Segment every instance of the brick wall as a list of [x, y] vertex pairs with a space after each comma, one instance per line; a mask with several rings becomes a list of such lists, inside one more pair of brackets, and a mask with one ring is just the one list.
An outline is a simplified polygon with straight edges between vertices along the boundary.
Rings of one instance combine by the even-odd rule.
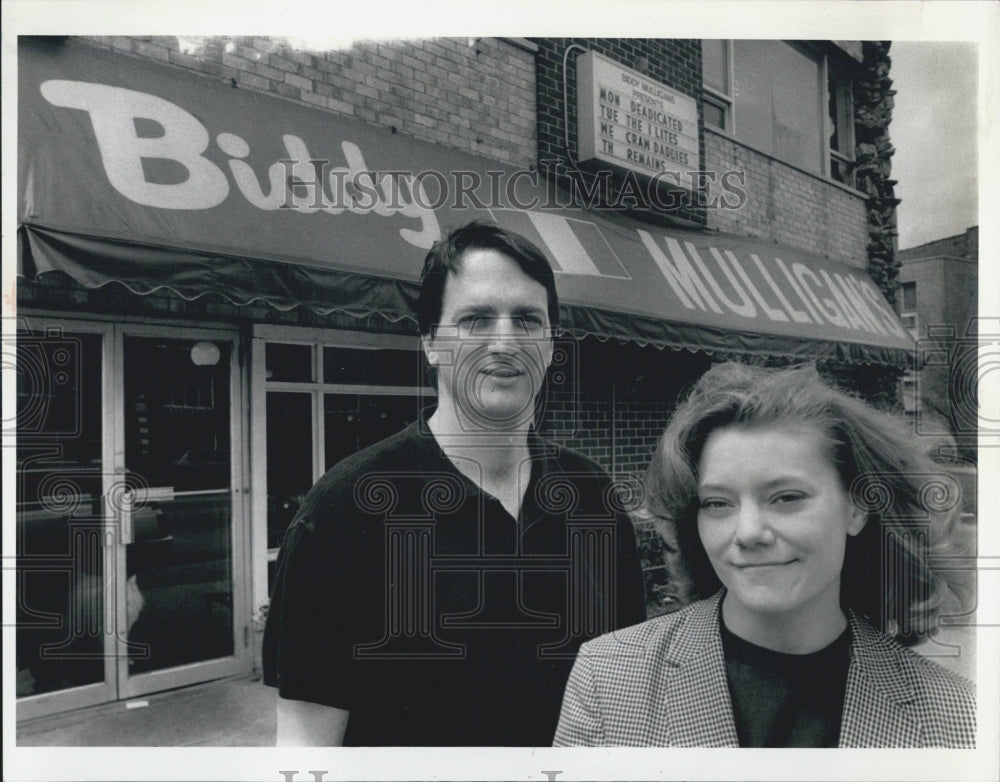
[[547, 400], [543, 432], [545, 436], [579, 452], [596, 462], [609, 473], [623, 478], [643, 475], [677, 400], [672, 397], [656, 401], [617, 401], [610, 392], [598, 391], [571, 395], [564, 393], [551, 394]]
[[306, 51], [275, 38], [245, 37], [179, 38], [175, 36], [86, 38], [95, 45], [128, 55], [158, 61], [230, 83], [236, 88], [253, 90], [356, 118], [432, 142], [524, 167], [534, 164], [537, 156], [535, 141], [535, 81], [533, 53], [501, 39], [438, 39], [411, 41], [362, 41], [341, 50]]
[[559, 392], [551, 393], [546, 400], [544, 425], [542, 429], [545, 436], [579, 452], [592, 459], [609, 472], [613, 470], [613, 454], [612, 409], [613, 397], [611, 393], [602, 391]]
[[576, 365], [566, 373], [574, 378], [559, 389], [550, 385], [545, 400], [544, 414], [540, 430], [546, 436], [591, 458], [611, 474], [617, 476], [639, 476], [645, 471], [654, 448], [681, 393], [708, 369], [712, 360], [705, 354], [670, 350], [586, 338], [578, 341], [571, 362]]
[[644, 473], [657, 443], [677, 402], [673, 397], [657, 401], [617, 401], [610, 392], [581, 392], [572, 397], [565, 393], [552, 395], [547, 399], [544, 435], [591, 458], [607, 471], [616, 476], [640, 476]]
[[666, 564], [671, 553], [651, 520], [644, 517], [640, 509], [642, 497], [642, 479], [656, 445], [676, 404], [675, 396], [667, 394], [655, 401], [617, 401], [613, 392], [603, 391], [574, 394], [563, 392], [550, 395], [547, 399], [542, 433], [547, 437], [588, 456], [614, 477], [621, 487], [623, 507], [629, 508], [635, 530], [637, 547], [645, 584], [647, 615], [651, 617], [670, 609], [675, 603], [670, 596], [677, 591], [668, 574]]
[[[573, 44], [604, 55], [624, 66], [638, 71], [700, 101], [701, 91], [701, 49], [699, 40], [660, 39], [538, 38], [531, 40], [538, 46], [537, 61], [537, 106], [538, 124], [537, 133], [539, 162], [559, 161], [562, 165], [572, 167], [577, 157], [576, 80], [576, 58], [582, 53], [578, 50], [570, 51], [565, 77], [562, 69], [565, 51]], [[704, 210], [689, 206], [673, 212], [672, 217], [704, 224]], [[663, 221], [667, 216], [664, 212], [647, 212], [647, 216]], [[564, 97], [564, 89], [569, 103], [568, 128], [564, 117], [567, 101]], [[592, 183], [594, 178], [582, 172], [584, 182]], [[567, 129], [569, 142], [568, 150], [566, 144]], [[612, 194], [619, 191], [612, 185]]]
[[[867, 212], [863, 197], [824, 179], [806, 173], [754, 151], [709, 129], [702, 129], [700, 147], [703, 170], [720, 176], [725, 171], [745, 172], [746, 203], [737, 209], [703, 208], [691, 204], [671, 213], [647, 212], [647, 216], [669, 223], [671, 218], [690, 221], [716, 231], [771, 240], [862, 268], [867, 268]], [[700, 40], [539, 38], [532, 40], [538, 45], [537, 68], [538, 102], [538, 152], [540, 164], [555, 161], [570, 167], [577, 153], [576, 84], [576, 59], [580, 52], [571, 50], [563, 73], [563, 57], [572, 44], [609, 57], [700, 101], [702, 97]], [[709, 189], [709, 203], [723, 192]], [[582, 172], [585, 182], [593, 182], [593, 178]], [[565, 117], [568, 98], [568, 125]]]
[[614, 422], [617, 435], [614, 448], [615, 456], [614, 470], [616, 474], [642, 474], [648, 466], [650, 459], [676, 405], [676, 399], [671, 398], [658, 401], [619, 401], [614, 408]]
[[867, 208], [863, 197], [744, 146], [707, 128], [704, 132], [705, 170], [718, 172], [737, 171], [745, 174], [746, 202], [738, 209], [708, 209], [707, 227], [722, 232], [765, 239], [818, 254], [860, 269], [867, 269]]
[[962, 258], [978, 261], [978, 226], [974, 226], [967, 229], [964, 233], [936, 240], [910, 248], [897, 251], [896, 256], [899, 261], [904, 264], [917, 259], [945, 256], [956, 258]]

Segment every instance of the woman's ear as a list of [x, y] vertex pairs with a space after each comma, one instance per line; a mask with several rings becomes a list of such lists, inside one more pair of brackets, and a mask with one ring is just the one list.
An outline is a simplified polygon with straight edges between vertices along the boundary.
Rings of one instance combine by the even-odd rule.
[[851, 512], [848, 520], [847, 531], [847, 535], [854, 536], [861, 532], [868, 520], [868, 513], [864, 508], [859, 508], [853, 501], [851, 504]]

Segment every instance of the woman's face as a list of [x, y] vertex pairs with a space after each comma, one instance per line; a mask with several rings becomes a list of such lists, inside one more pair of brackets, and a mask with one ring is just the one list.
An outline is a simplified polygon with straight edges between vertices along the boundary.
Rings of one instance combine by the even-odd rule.
[[812, 635], [824, 627], [843, 622], [839, 601], [840, 581], [847, 536], [856, 534], [863, 528], [866, 515], [855, 507], [826, 451], [818, 428], [808, 423], [746, 427], [728, 426], [713, 431], [706, 440], [698, 466], [698, 529], [701, 542], [717, 575], [728, 591], [723, 612], [730, 628], [773, 628], [776, 621], [810, 629]]

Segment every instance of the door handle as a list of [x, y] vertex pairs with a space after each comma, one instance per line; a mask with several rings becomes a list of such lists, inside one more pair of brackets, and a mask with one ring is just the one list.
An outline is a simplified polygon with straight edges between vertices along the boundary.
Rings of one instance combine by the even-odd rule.
[[133, 531], [132, 512], [135, 496], [134, 490], [130, 488], [126, 488], [121, 497], [121, 516], [120, 521], [121, 543], [127, 545], [133, 543]]
[[[197, 492], [181, 493], [175, 492], [173, 487], [140, 488], [126, 487], [123, 491], [120, 498], [120, 520], [121, 542], [126, 545], [135, 542], [135, 535], [136, 515], [142, 516], [149, 503], [154, 502], [161, 503], [173, 501], [176, 497], [186, 494], [200, 494], [213, 492]], [[140, 536], [143, 532], [143, 526], [140, 520]], [[161, 511], [156, 510], [158, 516]]]

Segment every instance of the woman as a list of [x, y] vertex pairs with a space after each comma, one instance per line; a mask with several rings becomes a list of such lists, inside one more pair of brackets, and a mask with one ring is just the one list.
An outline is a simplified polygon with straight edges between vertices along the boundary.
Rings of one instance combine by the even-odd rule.
[[942, 470], [921, 455], [911, 434], [888, 415], [824, 384], [812, 367], [772, 370], [727, 363], [708, 371], [674, 415], [659, 444], [647, 474], [648, 502], [667, 539], [675, 543], [688, 580], [698, 601], [681, 610], [597, 639], [582, 646], [568, 683], [554, 744], [586, 745], [826, 747], [975, 746], [975, 702], [971, 684], [904, 647], [933, 632], [947, 589], [927, 562], [927, 551], [947, 536], [959, 510], [956, 496], [943, 497], [927, 482], [942, 479]]

